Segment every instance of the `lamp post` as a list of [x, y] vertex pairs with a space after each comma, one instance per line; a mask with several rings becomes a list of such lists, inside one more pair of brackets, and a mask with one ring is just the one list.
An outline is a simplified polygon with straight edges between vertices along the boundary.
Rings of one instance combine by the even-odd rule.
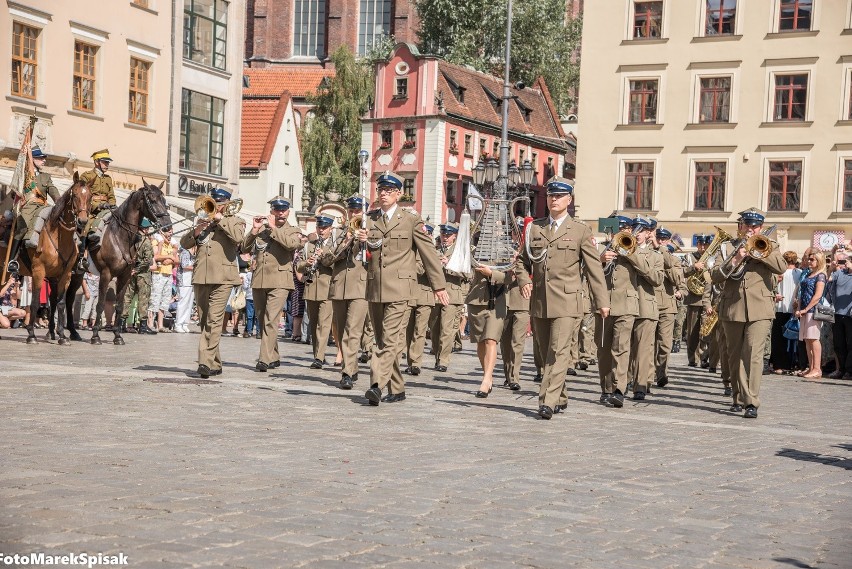
[[529, 160], [525, 160], [520, 169], [519, 176], [519, 182], [524, 188], [524, 190], [528, 198], [527, 203], [528, 212], [526, 212], [528, 218], [530, 215], [530, 210], [532, 210], [531, 199], [532, 199], [529, 195], [529, 187], [535, 175], [535, 171]]
[[[361, 166], [360, 186], [362, 201], [362, 208], [361, 229], [366, 231], [367, 225], [367, 212], [368, 210], [367, 203], [369, 199], [367, 195], [366, 182], [368, 174], [367, 169], [367, 165], [369, 158], [369, 152], [365, 149], [361, 149], [358, 154], [359, 159]], [[366, 267], [368, 261], [366, 253], [366, 243], [362, 244], [356, 260], [361, 260]]]
[[498, 199], [506, 199], [508, 187], [508, 152], [509, 148], [508, 139], [508, 108], [511, 97], [510, 88], [511, 30], [512, 32], [512, 0], [507, 0], [507, 22], [505, 56], [504, 82], [503, 86], [502, 109], [501, 139], [499, 161], [499, 176], [496, 181], [494, 187], [494, 197]]

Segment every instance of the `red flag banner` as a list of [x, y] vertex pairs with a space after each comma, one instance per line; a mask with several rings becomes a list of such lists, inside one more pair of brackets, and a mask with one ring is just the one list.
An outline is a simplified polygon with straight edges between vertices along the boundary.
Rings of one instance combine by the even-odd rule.
[[28, 126], [23, 139], [10, 185], [13, 192], [21, 199], [24, 194], [24, 188], [33, 181], [35, 175], [31, 152], [32, 133], [35, 120], [32, 120]]

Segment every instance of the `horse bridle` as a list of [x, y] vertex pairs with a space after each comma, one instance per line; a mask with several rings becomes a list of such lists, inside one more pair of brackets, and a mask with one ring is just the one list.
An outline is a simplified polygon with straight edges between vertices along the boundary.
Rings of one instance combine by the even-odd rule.
[[58, 222], [61, 227], [67, 231], [75, 231], [79, 230], [76, 218], [81, 210], [77, 207], [76, 198], [73, 194], [73, 192], [70, 200], [71, 204], [70, 212], [71, 214], [71, 223], [66, 223], [65, 219], [68, 214], [67, 210], [58, 218]]
[[[133, 224], [114, 214], [113, 217], [116, 221], [121, 229], [131, 234], [140, 234], [139, 229], [141, 226], [141, 218], [139, 223]], [[149, 213], [153, 213], [154, 211], [153, 204], [148, 194], [148, 186], [143, 186], [137, 191], [141, 192], [146, 207]], [[153, 233], [154, 232], [160, 231], [163, 225], [155, 218], [159, 216], [154, 215], [155, 219], [151, 220]]]

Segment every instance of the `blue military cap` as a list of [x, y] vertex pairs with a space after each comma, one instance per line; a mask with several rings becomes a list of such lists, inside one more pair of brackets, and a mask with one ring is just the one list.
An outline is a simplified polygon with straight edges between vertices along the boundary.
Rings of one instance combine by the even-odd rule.
[[672, 235], [671, 231], [661, 226], [656, 229], [656, 235], [657, 239], [664, 240], [671, 239]]
[[747, 225], [762, 225], [765, 219], [765, 215], [760, 211], [753, 207], [739, 213], [739, 220], [738, 221]]
[[619, 228], [621, 229], [625, 227], [631, 227], [633, 223], [633, 219], [629, 217], [615, 213], [613, 213], [610, 218], [618, 219], [619, 223]]
[[458, 226], [453, 223], [446, 223], [448, 224], [443, 224], [439, 225], [441, 233], [453, 234], [457, 234], [459, 230]]
[[546, 182], [546, 191], [547, 195], [562, 195], [569, 194], [573, 195], [574, 191], [574, 186], [568, 179], [557, 176], [554, 176]]
[[229, 191], [223, 188], [216, 188], [211, 190], [209, 194], [216, 202], [225, 202], [230, 200], [232, 195]]
[[290, 209], [290, 205], [289, 201], [280, 198], [276, 198], [269, 201], [270, 209], [274, 211], [285, 211]]
[[346, 205], [348, 209], [363, 209], [367, 201], [360, 195], [354, 195], [346, 199]]
[[47, 155], [37, 146], [36, 146], [32, 148], [31, 153], [33, 158], [47, 158]]
[[334, 222], [334, 218], [328, 216], [318, 215], [316, 218], [316, 223], [317, 227], [322, 227], [320, 228], [328, 227], [332, 226]]
[[424, 224], [424, 227], [427, 234], [432, 235], [434, 230], [434, 228], [433, 226], [428, 224]]
[[386, 171], [377, 178], [377, 188], [389, 187], [400, 191], [403, 187], [403, 179], [398, 175], [390, 171]]
[[702, 244], [706, 245], [712, 243], [713, 236], [705, 234], [697, 234], [693, 236], [693, 245]]
[[631, 224], [634, 228], [638, 227], [644, 229], [652, 229], [652, 225], [650, 219], [650, 218], [645, 217], [638, 215], [632, 220]]
[[650, 229], [654, 230], [655, 229], [656, 229], [658, 225], [658, 221], [654, 218], [653, 217], [649, 217], [647, 218], [650, 223]]

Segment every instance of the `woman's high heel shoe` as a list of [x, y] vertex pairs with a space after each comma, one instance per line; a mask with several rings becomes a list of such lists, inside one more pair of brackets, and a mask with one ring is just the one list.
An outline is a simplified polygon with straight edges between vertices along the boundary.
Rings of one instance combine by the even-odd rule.
[[481, 390], [476, 392], [475, 396], [478, 398], [487, 398], [488, 396], [491, 392], [493, 388], [493, 384], [487, 392], [481, 391]]

